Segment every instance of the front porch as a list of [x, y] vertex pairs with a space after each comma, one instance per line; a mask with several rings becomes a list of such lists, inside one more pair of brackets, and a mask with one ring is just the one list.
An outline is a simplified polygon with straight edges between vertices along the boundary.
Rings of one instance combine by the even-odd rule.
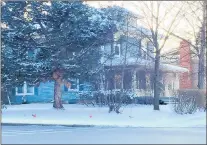
[[[121, 65], [105, 66], [104, 74], [101, 78], [101, 82], [100, 89], [105, 91], [109, 90], [118, 91], [122, 89], [125, 90], [132, 92], [137, 97], [153, 97], [154, 83], [154, 68], [152, 62], [150, 63], [152, 64], [144, 64], [128, 65], [124, 67]], [[160, 84], [160, 97], [172, 97], [173, 95], [174, 90], [179, 89], [179, 73], [182, 73], [188, 71], [187, 69], [178, 66], [167, 64], [160, 64], [160, 79], [158, 83]], [[167, 81], [170, 77], [171, 82]]]

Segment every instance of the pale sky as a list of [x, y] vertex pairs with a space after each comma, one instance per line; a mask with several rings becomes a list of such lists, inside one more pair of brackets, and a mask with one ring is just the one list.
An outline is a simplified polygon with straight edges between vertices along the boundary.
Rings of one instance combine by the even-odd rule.
[[[86, 3], [97, 8], [101, 6], [105, 7], [108, 6], [117, 5], [125, 8], [133, 12], [134, 13], [144, 15], [143, 13], [144, 11], [146, 12], [145, 16], [151, 13], [150, 12], [142, 3], [142, 1], [89, 1]], [[166, 16], [164, 20], [161, 24], [161, 27], [166, 29], [170, 27], [170, 25], [175, 17], [175, 16], [179, 10], [183, 3], [178, 1], [162, 1], [159, 11], [160, 20], [163, 20], [160, 18], [164, 17], [166, 12], [169, 12]], [[175, 24], [171, 28], [175, 30], [172, 32], [187, 39], [193, 40], [193, 37], [190, 35], [186, 33], [190, 31], [192, 32], [193, 29], [186, 20], [186, 19], [183, 18], [183, 16], [179, 16], [179, 18], [175, 20]], [[163, 47], [163, 52], [166, 51], [168, 51], [172, 49], [178, 48], [181, 40], [172, 36], [166, 41], [164, 48]], [[186, 16], [190, 21], [191, 22], [195, 24], [197, 23], [196, 19], [191, 17], [191, 15]], [[143, 22], [139, 21], [141, 22], [138, 21], [138, 24], [140, 24], [144, 27], [149, 28], [145, 26], [147, 22], [143, 20]], [[189, 9], [189, 4], [187, 7], [186, 3], [182, 8], [182, 9], [186, 10]], [[165, 33], [167, 32], [160, 29], [160, 33], [166, 34]], [[153, 7], [154, 11], [155, 13], [157, 9]], [[147, 3], [149, 7], [152, 6], [148, 3]], [[198, 27], [194, 28], [197, 29], [197, 28]], [[161, 41], [160, 44], [162, 44]], [[144, 4], [146, 3], [145, 1]]]

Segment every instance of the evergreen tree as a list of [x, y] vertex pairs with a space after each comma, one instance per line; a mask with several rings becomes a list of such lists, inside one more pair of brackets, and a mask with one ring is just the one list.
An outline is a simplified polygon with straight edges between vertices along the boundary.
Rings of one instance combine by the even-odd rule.
[[[90, 55], [89, 51], [93, 51], [95, 53], [98, 46], [104, 43], [105, 39], [109, 35], [107, 35], [111, 30], [112, 24], [108, 21], [108, 17], [101, 11], [83, 4], [81, 1], [69, 2], [61, 2], [55, 1], [51, 2], [51, 5], [47, 5], [43, 2], [32, 1], [34, 2], [6, 2], [6, 4], [2, 10], [3, 18], [3, 22], [7, 23], [8, 27], [2, 34], [2, 41], [5, 45], [5, 49], [12, 48], [12, 59], [15, 60], [15, 65], [14, 69], [9, 63], [10, 68], [7, 68], [10, 72], [14, 70], [16, 79], [18, 83], [25, 81], [31, 84], [36, 84], [43, 81], [55, 81], [54, 94], [54, 107], [59, 109], [63, 108], [61, 101], [61, 84], [67, 83], [67, 78], [72, 77], [80, 77], [83, 73], [88, 71], [91, 67], [89, 62]], [[5, 76], [9, 73], [5, 71], [4, 76]], [[35, 54], [30, 57], [29, 53]], [[6, 69], [2, 67], [2, 72]], [[76, 56], [72, 54], [76, 52]], [[4, 61], [6, 64], [6, 57]], [[12, 78], [13, 82], [14, 78]]]

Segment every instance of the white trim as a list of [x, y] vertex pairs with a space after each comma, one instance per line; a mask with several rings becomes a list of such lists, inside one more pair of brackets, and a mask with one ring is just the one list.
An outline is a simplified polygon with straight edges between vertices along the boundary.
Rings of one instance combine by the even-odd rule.
[[31, 89], [32, 87], [32, 93], [28, 93], [27, 90], [28, 85], [27, 84], [25, 81], [23, 87], [22, 85], [23, 89], [23, 93], [18, 93], [18, 87], [15, 88], [15, 95], [18, 96], [23, 96], [30, 95], [34, 95], [34, 88], [32, 85]]
[[[79, 91], [79, 79], [69, 79], [69, 80], [73, 81], [74, 80], [75, 81], [76, 80], [76, 89], [74, 89], [68, 88], [68, 91]], [[71, 85], [72, 87], [72, 84]]]

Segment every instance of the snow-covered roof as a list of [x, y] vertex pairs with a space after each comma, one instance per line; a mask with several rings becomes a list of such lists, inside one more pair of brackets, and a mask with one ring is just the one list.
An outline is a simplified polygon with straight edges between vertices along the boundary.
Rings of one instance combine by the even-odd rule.
[[178, 73], [187, 72], [190, 71], [186, 68], [175, 65], [169, 64], [160, 64], [160, 69], [164, 72], [173, 72]]
[[[129, 66], [135, 65], [139, 67], [141, 67], [145, 69], [154, 69], [154, 61], [150, 60], [140, 59], [139, 57], [139, 59], [131, 57], [132, 58], [127, 58], [126, 61], [126, 65]], [[180, 73], [187, 72], [190, 71], [186, 68], [175, 65], [163, 63], [160, 63], [160, 70], [164, 72], [169, 72]], [[112, 64], [110, 60], [105, 61], [104, 65], [107, 66], [120, 66], [124, 64], [124, 59], [121, 57], [117, 57], [112, 60]]]

